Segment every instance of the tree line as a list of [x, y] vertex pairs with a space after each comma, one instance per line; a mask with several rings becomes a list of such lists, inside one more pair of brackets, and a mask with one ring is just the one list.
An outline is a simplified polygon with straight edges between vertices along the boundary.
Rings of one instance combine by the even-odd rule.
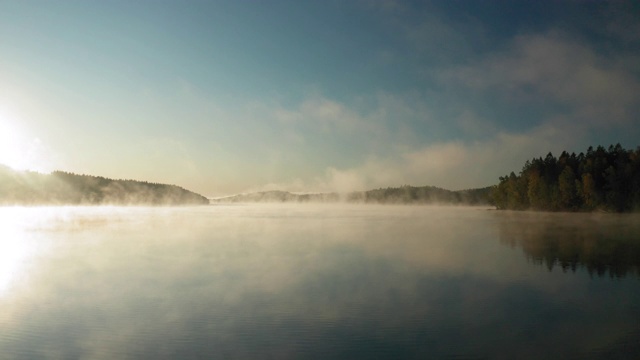
[[346, 200], [352, 202], [378, 203], [385, 204], [444, 204], [467, 205], [479, 205], [488, 204], [488, 195], [491, 187], [453, 191], [433, 186], [417, 186], [404, 185], [399, 187], [391, 187], [375, 189], [362, 192], [354, 192], [347, 194]]
[[0, 166], [0, 205], [64, 205], [68, 204], [83, 205], [115, 204], [120, 205], [170, 205], [193, 204], [209, 204], [208, 198], [174, 185], [170, 185], [131, 180], [116, 180], [98, 176], [82, 175], [60, 171], [55, 171], [50, 174], [43, 174], [29, 171], [23, 172], [15, 171], [7, 167]]
[[589, 211], [600, 210], [610, 212], [619, 212], [640, 211], [640, 146], [634, 150], [627, 150], [619, 144], [605, 148], [599, 145], [595, 150], [590, 146], [586, 153], [569, 154], [565, 151], [557, 158], [550, 153], [544, 158], [535, 158], [525, 163], [518, 176], [513, 171], [509, 175], [499, 178], [499, 184], [493, 187], [490, 193], [490, 200], [498, 209], [560, 211]]
[[213, 200], [213, 202], [268, 202], [272, 203], [289, 202], [316, 202], [333, 203], [338, 202], [361, 203], [394, 204], [445, 204], [468, 205], [489, 205], [488, 197], [491, 187], [453, 191], [431, 186], [414, 186], [404, 185], [399, 187], [391, 187], [362, 191], [351, 192], [344, 194], [334, 193], [293, 194], [285, 191], [269, 191], [237, 195]]

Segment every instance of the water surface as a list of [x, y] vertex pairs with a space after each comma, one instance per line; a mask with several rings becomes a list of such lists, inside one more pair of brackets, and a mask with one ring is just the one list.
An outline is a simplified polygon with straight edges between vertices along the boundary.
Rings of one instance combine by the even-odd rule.
[[640, 358], [640, 219], [639, 215], [549, 214], [489, 211], [481, 208], [343, 205], [218, 205], [180, 208], [90, 207], [0, 208], [0, 347], [3, 359], [65, 359], [286, 358], [353, 359], [364, 358], [629, 359]]

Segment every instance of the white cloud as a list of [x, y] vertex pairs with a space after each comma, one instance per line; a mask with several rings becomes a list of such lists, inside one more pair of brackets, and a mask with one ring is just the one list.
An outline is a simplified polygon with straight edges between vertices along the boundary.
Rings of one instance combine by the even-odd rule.
[[[438, 119], [418, 97], [400, 97], [388, 94], [379, 94], [376, 99], [376, 106], [366, 114], [359, 113], [343, 103], [315, 95], [293, 108], [276, 107], [270, 110], [283, 140], [291, 135], [287, 131], [307, 138], [319, 132], [327, 132], [341, 141], [366, 142], [378, 145], [372, 148], [350, 148], [356, 155], [344, 154], [355, 158], [351, 165], [336, 165], [334, 158], [325, 158], [308, 172], [301, 172], [293, 179], [275, 177], [265, 185], [252, 187], [245, 191], [284, 190], [299, 192], [345, 192], [408, 184], [413, 185], [431, 185], [451, 189], [460, 189], [486, 186], [496, 183], [499, 177], [511, 171], [519, 172], [525, 160], [545, 155], [550, 151], [558, 155], [559, 151], [580, 149], [587, 134], [585, 130], [575, 126], [567, 116], [556, 116], [535, 127], [523, 132], [508, 132], [495, 127], [469, 109], [461, 111], [460, 116], [448, 124], [463, 128], [464, 134], [479, 135], [482, 140], [447, 138], [426, 144], [407, 119], [419, 119], [436, 127], [448, 123], [442, 119]], [[325, 151], [322, 147], [314, 151]], [[267, 106], [262, 110], [269, 113]]]
[[[525, 160], [552, 152], [582, 149], [588, 129], [594, 126], [591, 122], [576, 127], [577, 110], [570, 114], [562, 114], [546, 119], [539, 125], [522, 132], [500, 130], [492, 121], [481, 117], [461, 99], [460, 110], [448, 119], [427, 104], [422, 93], [393, 94], [381, 92], [372, 97], [352, 99], [351, 104], [314, 93], [293, 106], [267, 101], [245, 104], [239, 107], [223, 104], [192, 87], [182, 86], [180, 92], [184, 106], [178, 109], [171, 108], [164, 117], [197, 117], [203, 119], [196, 128], [179, 130], [210, 134], [205, 143], [190, 143], [189, 150], [174, 141], [149, 144], [149, 164], [165, 163], [169, 172], [149, 169], [148, 178], [174, 182], [210, 195], [271, 190], [302, 192], [351, 191], [407, 184], [414, 185], [432, 185], [450, 189], [472, 188], [494, 184], [500, 176], [520, 169]], [[602, 59], [589, 48], [569, 43], [556, 35], [520, 37], [507, 52], [492, 55], [468, 67], [451, 69], [445, 79], [483, 91], [496, 88], [519, 95], [518, 88], [530, 86], [552, 98], [560, 99], [585, 111], [601, 102], [609, 105], [615, 100], [627, 105], [633, 98], [625, 94], [598, 98], [599, 88], [586, 86], [591, 82], [615, 79], [608, 90], [615, 93], [636, 86], [633, 80], [624, 79], [622, 70], [610, 63], [601, 64]], [[567, 70], [575, 52], [583, 58], [580, 70]], [[447, 127], [457, 127], [465, 137], [456, 138], [446, 133]], [[204, 148], [212, 150], [205, 156], [192, 153]], [[538, 58], [538, 52], [550, 52], [549, 59]], [[580, 80], [581, 86], [566, 83]], [[152, 149], [162, 150], [152, 157]]]
[[384, 158], [370, 158], [361, 165], [346, 169], [329, 168], [324, 175], [313, 182], [320, 188], [335, 191], [351, 191], [408, 184], [415, 185], [431, 185], [453, 190], [486, 186], [496, 183], [499, 177], [511, 171], [517, 172], [522, 166], [525, 160], [540, 156], [544, 157], [549, 150], [555, 153], [575, 148], [575, 141], [570, 135], [571, 129], [558, 128], [550, 125], [543, 125], [529, 132], [520, 134], [501, 132], [491, 139], [476, 142], [448, 141], [436, 143]]
[[470, 65], [447, 70], [440, 72], [440, 80], [450, 83], [459, 84], [478, 90], [496, 90], [508, 99], [519, 100], [528, 96], [559, 103], [570, 107], [571, 121], [578, 121], [587, 126], [607, 126], [612, 123], [625, 124], [633, 120], [632, 107], [638, 105], [637, 95], [640, 91], [640, 83], [620, 61], [620, 56], [608, 56], [598, 53], [595, 49], [558, 32], [550, 32], [545, 34], [525, 35], [517, 37], [506, 51], [495, 53]]

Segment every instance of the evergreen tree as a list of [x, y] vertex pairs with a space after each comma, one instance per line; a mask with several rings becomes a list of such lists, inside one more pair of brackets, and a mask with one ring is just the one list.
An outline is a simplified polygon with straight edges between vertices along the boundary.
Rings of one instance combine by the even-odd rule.
[[586, 211], [597, 210], [623, 212], [632, 210], [640, 212], [640, 146], [634, 151], [624, 149], [619, 143], [606, 148], [598, 146], [595, 150], [590, 146], [586, 153], [579, 154], [562, 152], [558, 159], [549, 152], [544, 159], [536, 158], [526, 162], [519, 176], [512, 172], [508, 176], [499, 178], [500, 182], [492, 190], [490, 195], [493, 203], [498, 209], [527, 209], [561, 211]]

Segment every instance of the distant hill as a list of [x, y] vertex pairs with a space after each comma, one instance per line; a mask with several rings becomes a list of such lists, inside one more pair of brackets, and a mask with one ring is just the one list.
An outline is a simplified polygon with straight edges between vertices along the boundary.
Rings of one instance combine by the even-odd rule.
[[430, 186], [417, 187], [411, 186], [394, 187], [390, 187], [358, 192], [353, 192], [345, 194], [331, 193], [303, 194], [295, 194], [284, 191], [272, 191], [243, 194], [212, 200], [212, 202], [232, 203], [237, 202], [267, 202], [271, 203], [290, 202], [350, 202], [390, 204], [433, 204], [437, 203], [448, 204], [482, 205], [489, 204], [488, 198], [491, 187], [456, 191], [452, 191]]
[[473, 205], [489, 205], [489, 193], [492, 187], [454, 191], [431, 186], [426, 186], [418, 187], [405, 185], [401, 187], [395, 187], [383, 188], [361, 192], [355, 192], [348, 194], [347, 201], [353, 202], [405, 204], [450, 204]]
[[130, 180], [115, 180], [98, 176], [80, 175], [59, 171], [48, 174], [26, 171], [27, 172], [15, 171], [5, 166], [0, 165], [0, 205], [148, 205], [170, 205], [209, 204], [209, 200], [203, 196], [174, 185], [170, 185]]
[[284, 191], [264, 191], [266, 192], [261, 192], [242, 194], [221, 198], [211, 200], [211, 202], [228, 203], [246, 203], [265, 202], [270, 203], [293, 202], [336, 202], [340, 201], [340, 196], [336, 193], [299, 194], [296, 194]]

